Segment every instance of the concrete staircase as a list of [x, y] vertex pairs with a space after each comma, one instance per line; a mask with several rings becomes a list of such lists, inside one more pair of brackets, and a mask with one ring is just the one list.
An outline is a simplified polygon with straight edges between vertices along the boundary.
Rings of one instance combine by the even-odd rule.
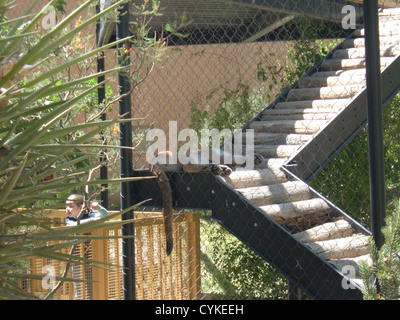
[[[288, 91], [283, 99], [278, 99], [246, 127], [255, 131], [255, 152], [262, 154], [266, 159], [265, 163], [253, 170], [237, 169], [228, 177], [218, 177], [231, 191], [238, 194], [239, 198], [250, 203], [261, 213], [281, 226], [294, 240], [317, 256], [336, 272], [353, 284], [358, 291], [362, 285], [358, 273], [359, 262], [363, 260], [370, 262], [368, 251], [368, 240], [371, 236], [369, 232], [314, 190], [302, 179], [292, 172], [291, 165], [296, 166], [294, 160], [299, 153], [304, 153], [311, 145], [316, 155], [319, 149], [313, 145], [314, 138], [328, 131], [330, 136], [324, 137], [325, 142], [330, 140], [335, 132], [326, 130], [340, 114], [345, 114], [344, 110], [354, 108], [361, 93], [365, 91], [365, 63], [364, 30], [359, 29], [327, 58], [322, 61], [315, 72], [302, 78]], [[382, 72], [393, 64], [399, 64], [400, 42], [400, 11], [396, 9], [385, 9], [380, 14], [380, 40]], [[219, 215], [217, 211], [213, 216], [246, 243], [245, 235], [241, 234], [240, 228], [234, 226], [235, 221], [227, 222], [227, 218]], [[307, 291], [307, 280], [293, 275], [292, 281]], [[347, 279], [343, 267], [351, 265], [356, 272]], [[274, 262], [274, 256], [266, 258], [279, 269], [278, 262]], [[331, 150], [322, 156], [325, 160], [336, 150]], [[357, 129], [365, 123], [365, 119], [357, 124]], [[345, 126], [346, 117], [342, 117], [342, 121]], [[338, 149], [338, 143], [331, 148]], [[349, 133], [344, 139], [348, 139], [352, 132]]]

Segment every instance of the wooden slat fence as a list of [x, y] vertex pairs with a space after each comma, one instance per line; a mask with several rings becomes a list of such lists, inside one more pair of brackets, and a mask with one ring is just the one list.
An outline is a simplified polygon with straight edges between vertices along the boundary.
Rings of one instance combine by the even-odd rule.
[[[146, 300], [171, 299], [176, 300], [201, 299], [200, 250], [200, 222], [198, 214], [174, 214], [174, 249], [171, 255], [167, 256], [165, 250], [165, 239], [162, 213], [137, 213], [135, 217], [135, 252], [136, 300]], [[92, 239], [79, 244], [75, 250], [74, 254], [95, 261], [103, 261], [114, 266], [94, 265], [87, 263], [80, 265], [73, 265], [68, 272], [67, 278], [80, 279], [85, 281], [79, 282], [66, 281], [56, 293], [53, 299], [66, 300], [123, 300], [122, 239], [111, 238], [107, 239]], [[41, 258], [30, 259], [30, 269], [32, 274], [46, 275], [45, 266], [52, 266], [57, 276], [62, 275], [67, 263]], [[42, 298], [48, 291], [42, 286], [42, 280], [24, 280], [21, 285], [30, 292]], [[104, 228], [89, 233], [98, 236], [116, 236], [121, 235], [120, 227], [108, 227], [106, 222]], [[53, 217], [62, 217], [66, 214], [61, 210], [53, 213]], [[71, 248], [65, 248], [63, 252], [68, 253]]]

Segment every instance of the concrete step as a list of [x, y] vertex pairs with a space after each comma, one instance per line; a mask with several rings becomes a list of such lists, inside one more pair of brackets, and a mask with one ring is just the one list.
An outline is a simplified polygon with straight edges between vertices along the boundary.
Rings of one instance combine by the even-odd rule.
[[276, 121], [258, 121], [252, 122], [249, 126], [250, 129], [254, 129], [255, 132], [285, 133], [308, 134], [314, 134], [320, 130], [324, 126], [328, 123], [328, 121], [320, 120], [278, 120]]
[[323, 87], [311, 88], [302, 88], [294, 89], [290, 90], [287, 97], [287, 101], [312, 100], [337, 99], [351, 98], [360, 91], [360, 87], [357, 85], [348, 85], [344, 86]]
[[342, 86], [353, 85], [351, 86], [357, 85], [361, 89], [366, 86], [366, 80], [365, 76], [352, 76], [354, 77], [347, 76], [343, 76], [311, 77], [303, 78], [299, 79], [298, 84], [298, 88], [312, 88], [325, 87]]
[[[332, 59], [354, 59], [365, 58], [365, 49], [363, 48], [348, 48], [346, 49], [342, 49], [336, 50], [332, 56]], [[380, 49], [380, 53], [381, 57], [393, 57], [399, 54], [400, 52], [400, 48], [397, 46], [393, 45], [391, 46], [381, 47]], [[399, 29], [399, 33], [400, 35], [400, 31]]]
[[379, 20], [380, 20], [384, 17], [391, 17], [396, 19], [400, 19], [400, 8], [397, 8], [398, 4], [394, 3], [394, 1], [392, 2], [388, 1], [384, 1], [386, 6], [386, 4], [390, 5], [390, 8], [386, 7], [380, 11], [378, 12]]
[[301, 145], [255, 145], [254, 148], [254, 152], [260, 154], [265, 158], [286, 158], [290, 157], [294, 154], [301, 148]]
[[300, 181], [296, 181], [292, 182], [287, 182], [283, 183], [256, 187], [245, 188], [235, 189], [240, 193], [247, 199], [252, 203], [257, 206], [263, 206], [273, 204], [283, 203], [311, 199], [313, 196], [310, 189], [308, 185]]
[[[353, 59], [327, 59], [323, 61], [321, 65], [320, 70], [324, 71], [339, 70], [345, 70], [356, 69], [365, 68], [366, 64], [365, 58], [357, 58]], [[393, 59], [392, 57], [381, 57], [380, 62], [383, 67], [388, 65]]]
[[[341, 44], [343, 48], [358, 48], [365, 47], [365, 39], [363, 38], [350, 38], [352, 39], [347, 39], [342, 42]], [[385, 47], [389, 46], [396, 45], [396, 46], [400, 44], [400, 35], [394, 35], [396, 36], [385, 37], [381, 37], [379, 43], [380, 47]]]
[[336, 110], [332, 108], [309, 108], [305, 109], [271, 109], [265, 110], [261, 116], [261, 119], [266, 121], [277, 120], [328, 120], [333, 118], [336, 114]]
[[220, 178], [233, 188], [236, 189], [254, 187], [272, 184], [278, 184], [282, 183], [287, 182], [287, 178], [283, 171], [280, 170], [268, 169], [248, 170], [242, 169], [235, 169], [230, 176], [221, 176]]
[[351, 236], [354, 232], [354, 230], [350, 223], [344, 219], [342, 219], [335, 221], [326, 223], [306, 230], [292, 235], [298, 240], [304, 242], [311, 242], [322, 241], [340, 238]]
[[368, 244], [369, 236], [363, 235], [357, 235], [353, 236], [335, 239], [323, 241], [319, 241], [311, 243], [306, 243], [306, 245], [310, 247], [310, 249], [314, 251], [323, 258], [331, 260], [332, 259], [338, 259], [353, 258], [367, 254], [368, 254]]
[[[257, 132], [253, 134], [254, 140], [254, 144], [278, 145], [284, 145], [282, 144], [291, 145], [300, 145], [305, 143], [312, 139], [313, 135], [307, 134], [300, 134], [278, 133], [263, 133]], [[243, 134], [243, 143], [247, 142], [246, 141], [246, 133]]]
[[313, 108], [333, 108], [339, 110], [348, 105], [348, 103], [352, 100], [348, 98], [344, 98], [342, 99], [332, 99], [324, 100], [318, 99], [312, 100], [294, 101], [290, 101], [280, 102], [275, 105], [275, 109], [294, 109], [298, 108], [302, 109]]
[[366, 78], [366, 69], [353, 69], [351, 70], [346, 70], [324, 71], [320, 71], [315, 73], [308, 77], [303, 77], [299, 79], [298, 84], [298, 88], [321, 87], [339, 86], [352, 85], [364, 85]]
[[269, 216], [278, 222], [291, 219], [295, 219], [303, 216], [310, 215], [314, 215], [325, 214], [331, 210], [330, 208], [324, 200], [316, 198], [310, 198], [312, 199], [282, 203], [272, 204], [259, 207]]
[[289, 159], [290, 158], [265, 158], [262, 164], [261, 164], [255, 167], [258, 169], [267, 169], [265, 168], [272, 169], [278, 169], [282, 167]]

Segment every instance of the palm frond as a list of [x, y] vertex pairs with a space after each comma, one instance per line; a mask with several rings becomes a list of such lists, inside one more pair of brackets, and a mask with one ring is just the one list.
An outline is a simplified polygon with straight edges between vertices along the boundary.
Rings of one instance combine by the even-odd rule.
[[[96, 122], [89, 117], [90, 122], [76, 120], [81, 112], [79, 106], [87, 104], [95, 95], [97, 89], [106, 83], [95, 83], [100, 76], [117, 74], [127, 67], [118, 66], [103, 72], [93, 72], [68, 78], [64, 76], [71, 68], [90, 59], [95, 60], [99, 54], [129, 39], [125, 38], [88, 51], [80, 55], [60, 59], [55, 52], [105, 16], [114, 13], [125, 0], [116, 1], [99, 13], [92, 15], [71, 29], [70, 24], [92, 5], [93, 0], [87, 0], [66, 16], [51, 30], [41, 36], [35, 29], [50, 7], [58, 0], [52, 0], [36, 14], [32, 13], [37, 4], [36, 0], [21, 17], [0, 23], [2, 34], [0, 41], [0, 227], [0, 299], [29, 299], [36, 298], [15, 284], [20, 279], [39, 279], [44, 276], [21, 272], [20, 262], [27, 262], [34, 257], [53, 259], [68, 264], [72, 261], [77, 264], [94, 264], [108, 268], [111, 264], [70, 255], [62, 251], [86, 241], [105, 239], [109, 236], [84, 234], [105, 226], [114, 227], [134, 222], [134, 220], [119, 221], [120, 215], [135, 209], [136, 205], [125, 210], [93, 222], [72, 227], [56, 229], [51, 228], [51, 220], [43, 213], [45, 204], [51, 207], [64, 200], [60, 197], [70, 190], [82, 190], [86, 187], [104, 184], [117, 184], [144, 179], [139, 177], [117, 178], [104, 180], [95, 178], [88, 181], [88, 173], [99, 167], [99, 154], [105, 147], [111, 151], [122, 147], [99, 143], [101, 135], [110, 127], [134, 119], [119, 119]], [[4, 17], [2, 9], [7, 6], [4, 1], [0, 0], [0, 14]], [[57, 277], [58, 281], [77, 281], [66, 277]], [[118, 93], [112, 100], [118, 101]], [[105, 111], [96, 110], [95, 115]], [[47, 176], [54, 176], [48, 181]]]

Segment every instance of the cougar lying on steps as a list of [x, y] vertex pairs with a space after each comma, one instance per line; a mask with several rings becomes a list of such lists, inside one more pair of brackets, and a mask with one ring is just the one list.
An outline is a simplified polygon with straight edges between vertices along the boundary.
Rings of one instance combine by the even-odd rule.
[[247, 158], [242, 155], [232, 155], [224, 152], [220, 149], [212, 148], [206, 157], [199, 153], [197, 157], [190, 156], [185, 158], [185, 164], [181, 163], [176, 155], [175, 155], [170, 151], [159, 152], [156, 157], [149, 161], [151, 167], [157, 164], [159, 168], [165, 172], [182, 171], [192, 173], [204, 172], [209, 171], [217, 175], [221, 175], [225, 176], [230, 175], [234, 167], [245, 167], [249, 165], [257, 166], [262, 164], [264, 161], [264, 157], [259, 154], [254, 154], [253, 163], [250, 164], [246, 162]]
[[[209, 171], [217, 175], [227, 176], [231, 174], [234, 167], [239, 166], [245, 167], [249, 163], [246, 163], [246, 157], [242, 156], [234, 156], [228, 155], [232, 161], [228, 161], [232, 164], [214, 164], [209, 161], [218, 159], [222, 162], [215, 161], [213, 162], [222, 163], [226, 155], [219, 149], [211, 149], [208, 158], [205, 159], [200, 156], [196, 159], [189, 159], [188, 164], [179, 163], [171, 151], [159, 152], [158, 155], [149, 162], [150, 166], [149, 168], [151, 173], [155, 176], [162, 195], [164, 223], [166, 239], [166, 251], [167, 255], [170, 255], [173, 249], [173, 217], [172, 192], [169, 180], [165, 172], [182, 171], [192, 173], [204, 172]], [[254, 154], [253, 165], [259, 165], [264, 162], [264, 158], [258, 154]]]

